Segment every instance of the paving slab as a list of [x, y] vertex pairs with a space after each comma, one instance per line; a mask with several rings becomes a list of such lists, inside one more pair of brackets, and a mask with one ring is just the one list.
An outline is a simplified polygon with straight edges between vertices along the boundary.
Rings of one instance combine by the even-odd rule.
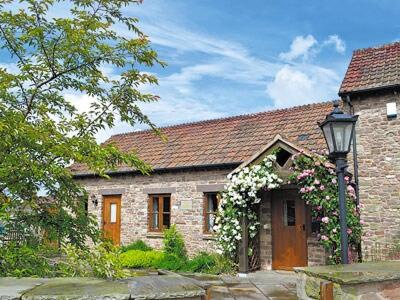
[[127, 284], [122, 282], [90, 278], [59, 278], [55, 279], [52, 279], [26, 292], [22, 296], [21, 300], [34, 300], [57, 299], [71, 299], [78, 300], [100, 299], [121, 300], [130, 299], [130, 292]]
[[0, 279], [0, 296], [1, 300], [13, 300], [20, 299], [24, 292], [31, 289], [36, 287], [46, 282], [46, 279], [26, 278], [20, 278], [4, 277]]

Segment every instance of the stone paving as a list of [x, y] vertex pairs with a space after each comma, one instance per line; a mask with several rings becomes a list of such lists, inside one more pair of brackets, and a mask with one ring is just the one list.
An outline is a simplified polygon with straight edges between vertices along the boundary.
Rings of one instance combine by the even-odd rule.
[[296, 295], [296, 275], [294, 272], [272, 271], [261, 271], [249, 274], [246, 278], [242, 278], [226, 276], [221, 277], [221, 281], [212, 283], [211, 294], [211, 300], [238, 300], [247, 299], [260, 300], [264, 299], [275, 300], [291, 300], [298, 299]]

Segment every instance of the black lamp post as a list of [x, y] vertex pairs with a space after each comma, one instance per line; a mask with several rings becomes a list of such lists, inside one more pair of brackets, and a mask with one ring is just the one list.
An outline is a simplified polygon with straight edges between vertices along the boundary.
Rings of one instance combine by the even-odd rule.
[[356, 124], [358, 117], [343, 113], [339, 108], [339, 104], [335, 101], [333, 111], [329, 114], [323, 122], [318, 124], [322, 130], [329, 150], [329, 157], [335, 160], [336, 166], [336, 173], [338, 177], [339, 199], [340, 222], [341, 238], [341, 260], [343, 264], [348, 264], [348, 236], [347, 229], [345, 185], [344, 176], [347, 166], [347, 161], [346, 157], [350, 150], [350, 146], [352, 141], [355, 124]]

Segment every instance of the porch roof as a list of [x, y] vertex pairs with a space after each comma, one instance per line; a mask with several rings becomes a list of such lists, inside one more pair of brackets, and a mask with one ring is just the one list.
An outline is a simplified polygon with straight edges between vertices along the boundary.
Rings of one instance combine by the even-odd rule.
[[[230, 166], [232, 169], [244, 162], [248, 161], [255, 154], [263, 149], [278, 135], [284, 139], [302, 148], [310, 150], [318, 150], [325, 149], [325, 142], [321, 131], [318, 127], [317, 122], [322, 120], [332, 109], [332, 102], [319, 103], [238, 116], [188, 123], [160, 128], [168, 138], [168, 142], [164, 142], [150, 130], [113, 135], [104, 144], [114, 143], [121, 151], [130, 151], [135, 150], [140, 158], [152, 166], [154, 170], [212, 166]], [[84, 164], [73, 164], [70, 169], [77, 176], [83, 176], [92, 174]], [[135, 171], [126, 166], [121, 166], [116, 172], [124, 172]]]

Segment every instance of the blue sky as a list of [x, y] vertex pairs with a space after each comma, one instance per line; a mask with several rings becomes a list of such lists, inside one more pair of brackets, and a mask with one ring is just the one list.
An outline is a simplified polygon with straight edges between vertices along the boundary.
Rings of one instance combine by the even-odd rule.
[[[154, 92], [161, 97], [160, 103], [143, 105], [143, 109], [159, 126], [254, 112], [336, 99], [339, 86], [354, 49], [393, 42], [400, 38], [400, 24], [397, 20], [400, 9], [400, 0], [348, 0], [344, 1], [324, 0], [283, 0], [279, 1], [259, 0], [240, 1], [236, 0], [144, 0], [143, 4], [126, 8], [125, 12], [140, 19], [139, 26], [150, 38], [161, 59], [169, 64], [165, 69], [155, 68], [150, 71], [159, 76], [159, 87], [143, 87], [144, 91]], [[125, 125], [119, 124], [114, 128], [100, 134], [98, 139], [102, 140], [114, 133], [134, 130]], [[76, 102], [82, 104], [88, 97], [79, 96]]]

